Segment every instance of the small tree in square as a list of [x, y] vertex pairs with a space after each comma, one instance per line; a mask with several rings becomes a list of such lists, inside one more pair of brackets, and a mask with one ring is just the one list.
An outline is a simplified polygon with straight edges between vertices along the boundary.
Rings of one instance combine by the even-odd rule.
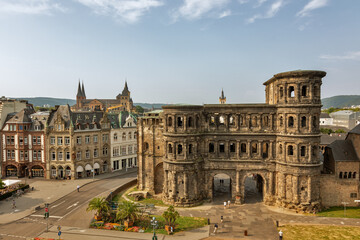
[[166, 226], [167, 225], [171, 227], [175, 228], [175, 222], [178, 217], [180, 217], [179, 213], [175, 210], [174, 206], [171, 205], [162, 215], [164, 218], [166, 222]]

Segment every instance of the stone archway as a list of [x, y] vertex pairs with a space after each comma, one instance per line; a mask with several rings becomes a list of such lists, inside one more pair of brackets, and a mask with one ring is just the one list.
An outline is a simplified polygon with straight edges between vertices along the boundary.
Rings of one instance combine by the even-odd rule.
[[155, 194], [157, 194], [162, 193], [163, 189], [164, 181], [164, 172], [163, 163], [159, 163], [155, 168], [155, 172], [154, 177], [155, 175], [154, 182], [154, 190]]
[[226, 202], [232, 199], [232, 180], [230, 175], [223, 173], [219, 173], [215, 175], [214, 175], [212, 179], [212, 199], [214, 203], [222, 203], [226, 201]]
[[263, 174], [258, 173], [254, 172], [255, 173], [249, 173], [245, 174], [242, 180], [242, 198], [244, 203], [252, 203], [263, 202], [265, 198], [266, 190], [266, 180]]

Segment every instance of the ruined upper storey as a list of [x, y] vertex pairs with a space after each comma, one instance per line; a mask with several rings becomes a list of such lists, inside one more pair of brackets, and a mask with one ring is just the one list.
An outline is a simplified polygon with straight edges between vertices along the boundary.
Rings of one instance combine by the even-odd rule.
[[266, 104], [278, 104], [280, 105], [285, 104], [321, 104], [321, 90], [322, 78], [326, 76], [326, 72], [322, 71], [308, 70], [299, 70], [295, 71], [292, 71], [275, 74], [273, 77], [264, 83], [266, 87]]

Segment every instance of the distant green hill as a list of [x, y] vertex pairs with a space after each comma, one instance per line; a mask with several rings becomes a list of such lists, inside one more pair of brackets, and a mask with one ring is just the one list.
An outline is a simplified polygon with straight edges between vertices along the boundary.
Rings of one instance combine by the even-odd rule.
[[337, 95], [339, 96], [335, 96], [327, 98], [322, 99], [323, 108], [331, 108], [329, 107], [337, 108], [350, 107], [353, 105], [360, 105], [360, 95]]
[[[47, 104], [53, 107], [56, 105], [64, 105], [68, 104], [71, 106], [75, 104], [76, 104], [76, 100], [72, 99], [53, 98], [49, 97], [31, 97], [33, 98], [27, 97], [23, 97], [25, 98], [17, 98], [15, 99], [20, 99], [27, 100], [27, 101], [35, 106], [43, 106]], [[153, 108], [158, 109], [162, 107], [163, 105], [167, 105], [166, 104], [158, 103], [134, 103], [135, 106], [139, 106], [138, 105], [146, 109], [151, 109]]]
[[47, 104], [53, 107], [56, 105], [64, 105], [68, 104], [71, 106], [75, 104], [76, 102], [76, 100], [70, 99], [54, 98], [48, 97], [34, 97], [32, 98], [15, 98], [17, 99], [21, 99], [26, 100], [30, 103], [34, 105], [34, 107], [38, 106], [42, 106], [41, 107]]

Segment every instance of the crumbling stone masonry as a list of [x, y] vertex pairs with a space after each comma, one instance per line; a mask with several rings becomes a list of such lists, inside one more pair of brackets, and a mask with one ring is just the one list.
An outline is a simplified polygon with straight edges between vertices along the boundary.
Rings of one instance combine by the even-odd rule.
[[319, 119], [321, 109], [320, 90], [322, 79], [327, 73], [321, 71], [291, 71], [277, 74], [264, 83], [266, 90], [266, 104], [206, 104], [202, 106], [190, 105], [174, 105], [164, 106], [162, 111], [153, 111], [138, 120], [138, 153], [139, 167], [138, 184], [139, 190], [145, 190], [152, 194], [162, 193], [162, 199], [167, 203], [179, 206], [194, 206], [204, 200], [213, 198], [213, 188], [214, 176], [219, 173], [226, 173], [231, 179], [231, 190], [232, 200], [239, 204], [243, 203], [245, 191], [244, 184], [246, 177], [255, 174], [262, 185], [264, 204], [281, 206], [302, 211], [309, 211], [320, 206], [320, 173], [322, 164], [318, 155], [320, 142]]

